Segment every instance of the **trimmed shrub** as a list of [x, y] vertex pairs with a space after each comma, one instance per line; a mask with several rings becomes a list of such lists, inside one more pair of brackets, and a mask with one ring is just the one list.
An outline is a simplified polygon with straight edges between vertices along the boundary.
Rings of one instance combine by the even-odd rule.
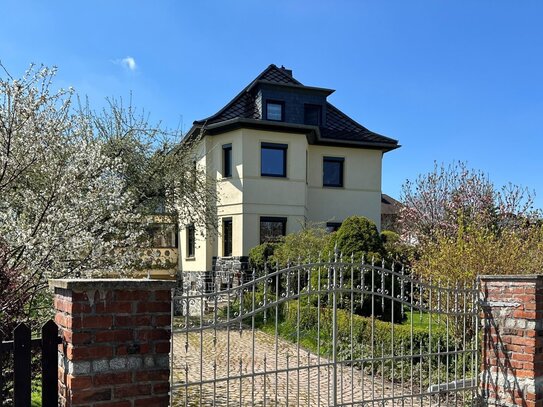
[[383, 252], [383, 244], [376, 226], [371, 220], [361, 216], [352, 216], [344, 220], [339, 230], [333, 235], [328, 248], [333, 252], [336, 245], [339, 252], [346, 256], [354, 255], [355, 260], [359, 261], [364, 254], [369, 260], [373, 255], [379, 258]]

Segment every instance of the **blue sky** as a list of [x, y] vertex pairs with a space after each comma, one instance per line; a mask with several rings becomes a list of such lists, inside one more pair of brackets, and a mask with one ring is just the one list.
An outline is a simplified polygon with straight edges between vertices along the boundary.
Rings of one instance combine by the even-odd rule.
[[399, 140], [402, 148], [386, 154], [383, 164], [383, 191], [398, 197], [404, 181], [432, 169], [434, 161], [449, 163], [455, 160], [467, 161], [470, 167], [483, 170], [497, 186], [512, 182], [537, 191], [536, 206], [543, 208], [543, 183], [541, 155], [543, 128], [543, 2], [526, 0], [427, 1], [387, 0], [359, 1], [277, 0], [272, 2], [251, 0], [211, 1], [25, 1], [0, 0], [3, 17], [0, 26], [0, 59], [13, 76], [19, 76], [30, 62], [59, 66], [57, 87], [74, 86], [78, 92], [88, 96], [92, 107], [102, 106], [106, 97], [128, 98], [132, 92], [133, 103], [150, 114], [151, 120], [188, 130], [192, 122], [214, 113], [271, 63], [291, 68], [296, 78], [305, 84], [336, 89], [329, 101], [371, 130]]

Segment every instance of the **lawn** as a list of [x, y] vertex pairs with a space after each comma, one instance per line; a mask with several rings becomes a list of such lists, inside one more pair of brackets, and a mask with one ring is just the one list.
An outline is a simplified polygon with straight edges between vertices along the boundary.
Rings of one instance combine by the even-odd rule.
[[446, 325], [445, 317], [443, 315], [431, 314], [424, 312], [415, 311], [413, 312], [405, 312], [406, 320], [402, 322], [402, 326], [403, 325], [411, 326], [411, 320], [414, 328], [422, 328], [428, 330], [431, 322], [432, 330], [441, 327], [445, 327]]

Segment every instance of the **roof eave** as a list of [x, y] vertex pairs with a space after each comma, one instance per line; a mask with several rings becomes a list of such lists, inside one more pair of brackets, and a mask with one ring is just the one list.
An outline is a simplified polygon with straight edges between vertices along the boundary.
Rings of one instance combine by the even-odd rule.
[[401, 147], [397, 142], [386, 143], [365, 141], [347, 140], [334, 139], [322, 137], [318, 126], [279, 122], [265, 120], [241, 118], [232, 119], [208, 125], [195, 124], [188, 133], [186, 137], [193, 137], [199, 135], [202, 128], [205, 128], [205, 135], [213, 135], [240, 128], [248, 128], [270, 130], [276, 130], [280, 129], [290, 133], [304, 134], [308, 136], [308, 140], [311, 144], [352, 147], [382, 150], [384, 152], [388, 152]]

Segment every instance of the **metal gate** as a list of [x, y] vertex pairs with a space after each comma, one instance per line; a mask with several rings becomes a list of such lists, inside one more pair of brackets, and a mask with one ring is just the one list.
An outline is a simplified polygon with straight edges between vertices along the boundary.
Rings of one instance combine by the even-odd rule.
[[213, 293], [188, 292], [174, 298], [172, 370], [172, 405], [197, 406], [380, 406], [471, 405], [477, 392], [478, 359], [477, 319], [477, 287], [453, 284], [445, 280], [435, 281], [418, 279], [403, 270], [386, 269], [384, 265], [337, 261], [297, 265], [284, 269], [245, 276], [245, 282], [212, 283]]

